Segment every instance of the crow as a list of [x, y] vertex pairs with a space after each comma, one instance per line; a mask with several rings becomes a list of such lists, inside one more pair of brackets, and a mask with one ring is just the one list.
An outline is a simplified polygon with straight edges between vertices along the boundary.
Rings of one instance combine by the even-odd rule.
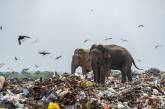
[[44, 56], [44, 55], [51, 54], [50, 52], [43, 51], [38, 53], [40, 54]]
[[128, 40], [122, 38], [121, 40], [124, 42], [128, 42]]
[[25, 39], [26, 38], [32, 38], [28, 36], [24, 36], [20, 35], [19, 37], [18, 35], [18, 41], [19, 45], [21, 45], [21, 41]]
[[55, 58], [57, 60], [61, 58], [63, 56], [61, 55]]
[[17, 60], [21, 60], [16, 57], [13, 58], [17, 61]]
[[162, 47], [162, 45], [156, 45], [154, 48], [156, 49], [160, 47]]
[[141, 27], [144, 27], [144, 25], [138, 25], [139, 29]]
[[86, 39], [82, 42], [85, 43], [89, 41], [89, 39]]
[[108, 38], [103, 39], [106, 41], [107, 40], [113, 39], [110, 37]]

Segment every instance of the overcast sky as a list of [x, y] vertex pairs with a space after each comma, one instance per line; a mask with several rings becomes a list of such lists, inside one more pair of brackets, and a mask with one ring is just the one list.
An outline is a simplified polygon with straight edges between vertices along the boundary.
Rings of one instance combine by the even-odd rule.
[[[5, 63], [4, 67], [0, 69], [0, 71], [7, 71], [7, 68], [13, 68], [13, 70], [18, 71], [24, 68], [29, 68], [32, 70], [65, 71], [70, 71], [71, 58], [73, 54], [75, 48], [89, 48], [93, 44], [117, 44], [127, 48], [133, 56], [138, 67], [145, 69], [152, 67], [160, 68], [161, 70], [165, 70], [165, 0], [0, 0], [0, 24], [3, 28], [0, 32], [0, 48], [1, 52], [0, 57], [0, 63]], [[17, 41], [18, 35], [26, 35], [32, 38], [27, 40], [20, 46], [19, 46]], [[46, 50], [52, 53], [52, 55], [42, 56], [37, 53], [42, 50]], [[59, 60], [51, 59], [49, 56], [55, 57], [60, 55], [64, 56]], [[153, 47], [158, 44], [164, 45], [157, 49]], [[104, 41], [105, 37], [112, 37], [112, 40]], [[84, 44], [82, 40], [89, 39], [91, 40]], [[140, 24], [144, 25], [144, 28], [137, 28]], [[122, 42], [121, 38], [129, 40], [127, 42]], [[34, 63], [40, 67], [37, 70], [34, 66]], [[19, 61], [15, 61], [14, 58], [15, 56], [19, 58]], [[38, 42], [32, 44], [37, 38]], [[140, 62], [137, 60], [143, 60]]]

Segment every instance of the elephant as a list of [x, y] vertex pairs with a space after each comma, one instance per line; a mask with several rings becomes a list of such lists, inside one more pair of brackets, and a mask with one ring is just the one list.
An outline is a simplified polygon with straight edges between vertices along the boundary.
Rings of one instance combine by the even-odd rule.
[[71, 72], [72, 74], [75, 73], [76, 69], [80, 66], [82, 69], [82, 74], [84, 75], [91, 71], [92, 70], [91, 63], [89, 55], [90, 50], [88, 49], [77, 48], [76, 50], [75, 48], [74, 55], [72, 57], [71, 68]]
[[114, 44], [110, 45], [102, 45], [100, 44], [98, 45], [95, 44], [91, 46], [90, 51], [91, 64], [94, 75], [94, 80], [97, 84], [98, 83], [104, 84], [105, 82], [105, 78], [107, 74], [108, 71], [112, 69], [115, 70], [120, 70], [122, 73], [122, 83], [125, 83], [126, 81], [126, 76], [128, 77], [128, 81], [132, 81], [132, 72], [131, 70], [132, 62], [136, 68], [140, 70], [144, 70], [139, 68], [138, 68], [135, 63], [133, 58], [127, 49], [125, 48]]

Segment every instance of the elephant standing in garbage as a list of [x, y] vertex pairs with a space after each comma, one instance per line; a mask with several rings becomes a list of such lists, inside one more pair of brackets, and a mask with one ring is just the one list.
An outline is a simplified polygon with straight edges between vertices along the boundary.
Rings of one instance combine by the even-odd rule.
[[90, 50], [89, 49], [85, 49], [79, 48], [80, 49], [76, 49], [74, 52], [74, 55], [72, 56], [71, 71], [72, 74], [75, 73], [76, 69], [80, 66], [82, 69], [82, 74], [84, 75], [92, 70], [90, 58], [89, 54]]
[[137, 67], [132, 56], [131, 55], [128, 50], [120, 46], [116, 45], [92, 45], [92, 47], [90, 49], [91, 64], [94, 75], [94, 80], [97, 84], [98, 83], [104, 84], [106, 75], [107, 75], [107, 72], [112, 69], [115, 70], [120, 70], [122, 73], [122, 81], [123, 83], [126, 82], [126, 76], [128, 77], [128, 81], [132, 81], [132, 74], [131, 70], [132, 62], [136, 68], [140, 70], [142, 70]]

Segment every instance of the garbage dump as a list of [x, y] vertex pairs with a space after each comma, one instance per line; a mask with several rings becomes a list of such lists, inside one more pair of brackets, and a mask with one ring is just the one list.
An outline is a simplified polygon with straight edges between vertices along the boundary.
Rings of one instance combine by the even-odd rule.
[[[61, 109], [165, 109], [165, 73], [160, 73], [160, 75], [156, 75], [153, 73], [144, 73], [138, 74], [138, 78], [134, 78], [132, 82], [121, 83], [121, 79], [117, 76], [112, 76], [106, 79], [105, 84], [95, 84], [93, 81], [93, 76], [91, 75], [86, 78], [82, 75], [77, 73], [73, 74], [65, 73], [61, 75], [56, 73], [52, 78], [36, 80], [25, 78], [27, 79], [6, 79], [6, 80], [2, 77], [0, 78], [2, 82], [1, 82], [0, 105], [1, 108], [14, 109], [47, 109], [53, 99]], [[3, 88], [4, 79], [8, 85]]]

